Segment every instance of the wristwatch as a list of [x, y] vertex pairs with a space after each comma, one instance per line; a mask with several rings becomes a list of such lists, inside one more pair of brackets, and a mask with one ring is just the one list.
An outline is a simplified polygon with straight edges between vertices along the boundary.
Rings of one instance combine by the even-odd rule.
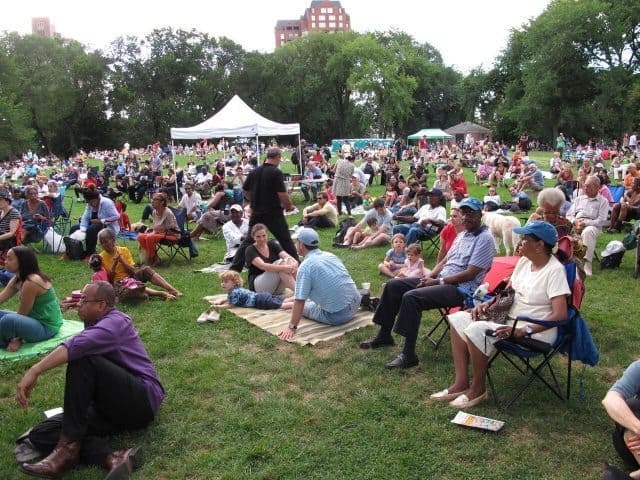
[[293, 323], [289, 323], [288, 328], [293, 330], [297, 330], [298, 326], [296, 325], [291, 324]]
[[530, 337], [534, 332], [531, 326], [527, 325], [525, 328], [525, 336]]
[[440, 277], [439, 279], [439, 283], [440, 285], [444, 285], [445, 284], [444, 277]]

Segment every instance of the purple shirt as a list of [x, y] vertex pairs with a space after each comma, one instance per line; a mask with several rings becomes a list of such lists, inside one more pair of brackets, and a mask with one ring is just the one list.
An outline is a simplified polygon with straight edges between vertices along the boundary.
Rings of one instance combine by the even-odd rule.
[[130, 372], [141, 380], [146, 388], [152, 410], [156, 413], [164, 398], [164, 390], [159, 380], [155, 369], [141, 340], [129, 316], [113, 308], [94, 325], [86, 328], [81, 332], [63, 343], [67, 348], [69, 362], [88, 356], [101, 355]]

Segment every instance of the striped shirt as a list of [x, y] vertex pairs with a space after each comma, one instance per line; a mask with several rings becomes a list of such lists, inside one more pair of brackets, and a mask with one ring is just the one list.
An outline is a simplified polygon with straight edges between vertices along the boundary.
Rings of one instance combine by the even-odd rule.
[[355, 298], [359, 296], [355, 283], [341, 260], [332, 253], [322, 251], [315, 248], [307, 253], [298, 270], [294, 298], [298, 300], [311, 300], [324, 310], [330, 313], [337, 312], [352, 304]]
[[492, 263], [495, 247], [494, 241], [486, 226], [482, 226], [478, 231], [474, 232], [463, 231], [458, 234], [451, 247], [448, 253], [446, 262], [439, 276], [442, 278], [462, 272], [470, 265], [480, 268], [480, 271], [473, 280], [460, 283], [459, 286], [473, 291], [480, 285]]

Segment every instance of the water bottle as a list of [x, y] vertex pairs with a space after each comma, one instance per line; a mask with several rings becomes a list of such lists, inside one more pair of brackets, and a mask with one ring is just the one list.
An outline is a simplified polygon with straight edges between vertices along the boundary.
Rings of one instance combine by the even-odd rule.
[[484, 297], [487, 295], [488, 291], [489, 284], [488, 283], [484, 283], [480, 285], [479, 285], [475, 291], [473, 295], [473, 300], [474, 306], [478, 306], [484, 302]]

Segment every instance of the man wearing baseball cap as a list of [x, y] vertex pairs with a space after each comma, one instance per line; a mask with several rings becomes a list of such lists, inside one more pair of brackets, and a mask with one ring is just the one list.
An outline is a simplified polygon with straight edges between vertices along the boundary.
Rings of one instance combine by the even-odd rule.
[[439, 189], [435, 188], [428, 192], [428, 203], [422, 206], [413, 216], [416, 221], [412, 223], [399, 224], [394, 227], [393, 234], [401, 233], [405, 235], [406, 243], [408, 245], [416, 242], [420, 236], [435, 236], [446, 223], [446, 209], [440, 204], [444, 193]]
[[427, 277], [391, 279], [386, 285], [373, 318], [373, 322], [381, 326], [378, 333], [373, 339], [360, 343], [360, 348], [373, 349], [396, 344], [391, 334], [392, 330], [406, 338], [402, 352], [385, 366], [390, 369], [409, 368], [419, 364], [415, 349], [422, 312], [430, 309], [463, 305], [464, 295], [458, 290], [459, 286], [474, 291], [481, 283], [492, 262], [495, 247], [493, 239], [486, 226], [482, 226], [482, 204], [477, 198], [469, 197], [460, 202], [459, 207], [465, 230], [458, 234], [445, 258], [438, 263]]
[[291, 319], [287, 329], [279, 333], [279, 337], [284, 340], [288, 340], [295, 334], [302, 316], [318, 322], [333, 325], [340, 325], [351, 320], [360, 306], [361, 296], [353, 280], [341, 260], [335, 254], [319, 250], [319, 237], [316, 231], [310, 228], [300, 228], [293, 237], [299, 254], [305, 258], [298, 268]]

